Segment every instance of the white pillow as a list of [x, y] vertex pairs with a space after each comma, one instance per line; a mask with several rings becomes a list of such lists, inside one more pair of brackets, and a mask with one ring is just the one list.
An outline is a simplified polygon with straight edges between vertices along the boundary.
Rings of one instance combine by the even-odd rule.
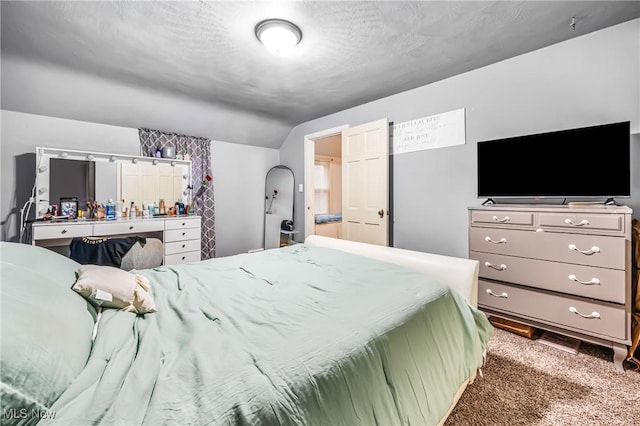
[[78, 272], [78, 278], [72, 289], [80, 294], [96, 307], [111, 308], [117, 308], [139, 314], [156, 312], [155, 302], [148, 292], [150, 284], [146, 277], [128, 272], [114, 267], [93, 265], [82, 265]]

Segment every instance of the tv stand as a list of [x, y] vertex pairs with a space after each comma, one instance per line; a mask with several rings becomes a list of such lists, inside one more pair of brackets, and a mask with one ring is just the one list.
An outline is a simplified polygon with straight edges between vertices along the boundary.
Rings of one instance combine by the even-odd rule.
[[489, 203], [494, 205], [497, 204], [493, 198], [487, 198], [487, 200], [485, 200], [482, 204], [483, 206]]

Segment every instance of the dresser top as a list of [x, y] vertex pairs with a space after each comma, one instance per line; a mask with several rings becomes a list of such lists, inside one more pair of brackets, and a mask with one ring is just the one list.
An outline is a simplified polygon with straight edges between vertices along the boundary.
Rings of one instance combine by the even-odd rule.
[[520, 204], [489, 204], [482, 206], [481, 205], [468, 207], [469, 210], [496, 211], [518, 211], [541, 212], [576, 213], [618, 214], [632, 214], [632, 209], [627, 206], [619, 206], [595, 204], [561, 205]]

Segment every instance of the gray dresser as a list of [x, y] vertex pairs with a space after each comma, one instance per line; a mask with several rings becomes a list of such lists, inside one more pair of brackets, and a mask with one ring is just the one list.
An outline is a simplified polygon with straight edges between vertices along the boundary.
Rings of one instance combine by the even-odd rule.
[[479, 261], [478, 306], [488, 314], [498, 316], [613, 348], [616, 368], [621, 369], [631, 341], [631, 208], [615, 206], [557, 206], [493, 205], [469, 208], [469, 258]]

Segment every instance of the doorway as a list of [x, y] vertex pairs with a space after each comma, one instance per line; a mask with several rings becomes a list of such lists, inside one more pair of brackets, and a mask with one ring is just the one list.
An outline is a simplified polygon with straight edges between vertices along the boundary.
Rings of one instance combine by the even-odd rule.
[[[344, 125], [305, 136], [304, 145], [304, 155], [305, 165], [304, 169], [305, 193], [305, 238], [316, 233], [316, 214], [324, 215], [341, 214], [342, 198], [342, 185], [341, 181], [342, 167], [342, 131], [349, 126]], [[335, 221], [336, 216], [332, 217], [333, 225], [329, 225], [328, 219], [325, 226], [319, 228], [320, 232], [335, 233], [337, 238], [337, 229], [341, 229], [341, 224]], [[316, 172], [321, 173], [326, 172], [327, 182], [321, 182], [316, 190]], [[331, 184], [331, 177], [337, 173], [339, 177], [339, 187]], [[319, 205], [316, 209], [316, 192], [319, 197]], [[316, 169], [316, 160], [317, 156], [320, 163]], [[317, 219], [322, 222], [323, 217]], [[326, 169], [321, 168], [326, 165]]]
[[[339, 229], [327, 229], [331, 237], [386, 246], [389, 242], [389, 135], [388, 120], [385, 118], [353, 127], [343, 126], [314, 134], [305, 136], [304, 147], [305, 182], [305, 238], [316, 233], [316, 226], [326, 211], [330, 214], [339, 211], [339, 217], [335, 216], [330, 219], [340, 223]], [[334, 202], [335, 207], [332, 212], [331, 196], [321, 192], [331, 185], [322, 183], [330, 179], [332, 161], [328, 161], [328, 167], [323, 170], [322, 155], [317, 155], [317, 151], [323, 142], [333, 141], [336, 134], [341, 146], [340, 163], [340, 171], [342, 183], [340, 187], [342, 202]]]
[[335, 238], [341, 238], [342, 232], [342, 134], [337, 134], [315, 140], [314, 147], [314, 195], [314, 234]]

